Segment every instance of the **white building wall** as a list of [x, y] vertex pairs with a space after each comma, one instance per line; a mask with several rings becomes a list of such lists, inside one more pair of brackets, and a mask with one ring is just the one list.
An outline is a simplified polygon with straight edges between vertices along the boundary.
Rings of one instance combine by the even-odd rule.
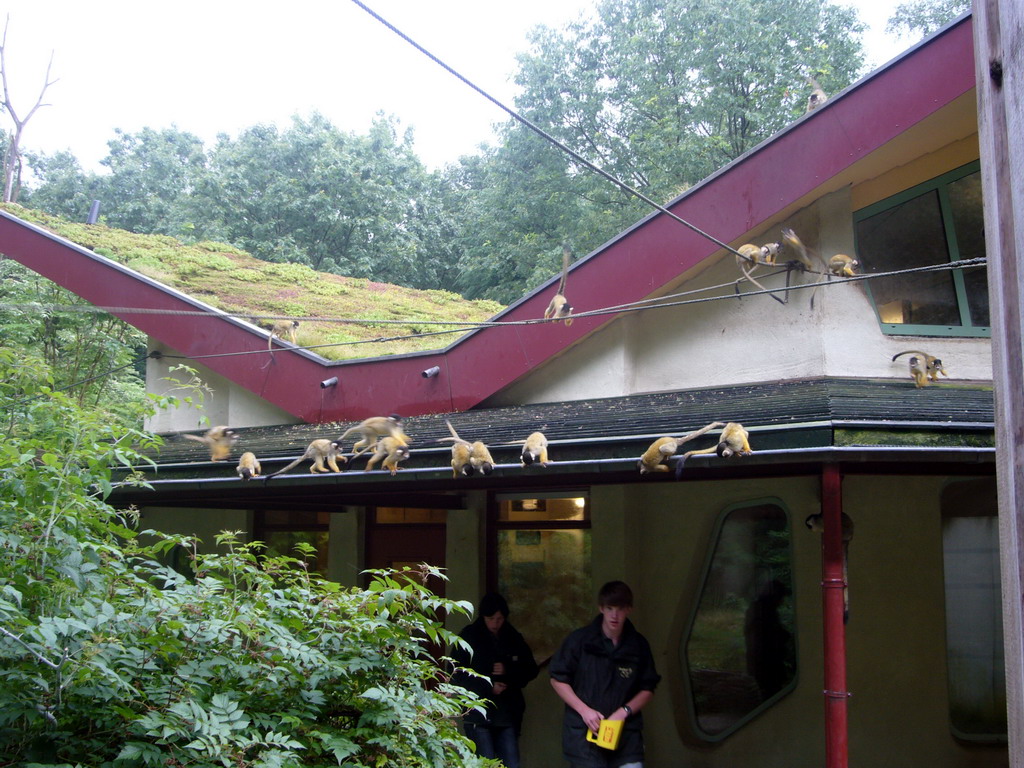
[[[883, 335], [863, 282], [836, 281], [816, 291], [813, 310], [810, 305], [810, 289], [791, 291], [785, 306], [764, 294], [627, 313], [486, 402], [493, 406], [561, 401], [825, 376], [909, 379], [906, 357], [893, 362], [892, 354], [909, 349], [921, 349], [941, 357], [953, 380], [990, 380], [992, 375], [990, 341], [983, 338], [937, 338]], [[781, 226], [791, 226], [807, 244], [826, 254], [855, 253], [850, 190], [848, 186], [822, 198], [786, 220], [748, 238], [756, 245], [780, 239]], [[711, 267], [665, 291], [666, 295], [719, 286], [705, 293], [691, 293], [672, 300], [677, 301], [733, 293], [728, 284], [741, 276], [733, 255], [722, 255]], [[760, 277], [770, 271], [762, 268], [753, 273], [768, 289], [785, 286], [785, 276]], [[814, 282], [817, 276], [792, 273], [792, 284]], [[745, 283], [742, 291], [758, 290], [757, 286]]]
[[[217, 425], [229, 425], [235, 428], [299, 423], [299, 419], [198, 363], [190, 360], [181, 360], [179, 352], [150, 338], [149, 352], [158, 351], [165, 357], [147, 360], [146, 391], [158, 395], [172, 395], [182, 402], [177, 408], [159, 411], [146, 421], [145, 428], [153, 433], [191, 431]], [[200, 390], [189, 385], [190, 377], [187, 372], [171, 370], [182, 362], [194, 369], [203, 386]], [[191, 403], [184, 402], [185, 398], [191, 398]]]

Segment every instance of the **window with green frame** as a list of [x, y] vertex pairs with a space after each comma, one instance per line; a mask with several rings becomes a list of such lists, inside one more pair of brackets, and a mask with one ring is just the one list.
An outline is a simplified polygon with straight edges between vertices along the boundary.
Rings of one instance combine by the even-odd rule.
[[[856, 212], [854, 218], [858, 256], [866, 273], [886, 272], [965, 260], [985, 256], [980, 165], [975, 161]], [[990, 325], [986, 267], [979, 266], [951, 270], [911, 273], [865, 281], [884, 333], [904, 335], [990, 336]]]

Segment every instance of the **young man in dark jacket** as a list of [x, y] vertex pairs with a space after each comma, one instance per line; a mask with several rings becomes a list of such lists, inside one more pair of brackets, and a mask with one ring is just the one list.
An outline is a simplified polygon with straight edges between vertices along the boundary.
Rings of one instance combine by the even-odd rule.
[[[634, 601], [630, 588], [620, 580], [604, 584], [598, 595], [599, 614], [590, 624], [572, 632], [552, 659], [549, 670], [552, 686], [565, 703], [563, 723], [563, 753], [574, 768], [641, 768], [644, 757], [641, 710], [651, 699], [660, 677], [657, 673], [649, 644], [628, 619]], [[624, 721], [618, 747], [611, 751], [586, 740], [587, 729], [597, 734], [602, 719]]]
[[473, 670], [487, 678], [457, 674], [453, 681], [487, 700], [484, 714], [474, 709], [463, 718], [465, 734], [475, 743], [478, 756], [500, 759], [507, 768], [520, 768], [518, 740], [525, 708], [522, 688], [537, 676], [538, 670], [532, 651], [522, 636], [507, 620], [509, 612], [508, 604], [500, 594], [490, 593], [482, 598], [478, 607], [476, 620], [463, 629], [459, 636], [472, 647], [472, 655], [457, 646], [451, 655], [459, 665]]

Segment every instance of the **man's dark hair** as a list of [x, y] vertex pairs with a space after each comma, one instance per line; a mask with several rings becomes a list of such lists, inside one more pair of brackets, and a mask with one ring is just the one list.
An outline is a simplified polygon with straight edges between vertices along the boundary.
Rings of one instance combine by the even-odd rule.
[[611, 581], [604, 584], [599, 591], [598, 596], [598, 603], [599, 607], [633, 607], [633, 595], [629, 586], [625, 583], [621, 581]]
[[507, 602], [502, 595], [492, 592], [484, 595], [479, 604], [478, 611], [479, 617], [488, 617], [500, 612], [507, 619], [509, 615], [509, 608]]

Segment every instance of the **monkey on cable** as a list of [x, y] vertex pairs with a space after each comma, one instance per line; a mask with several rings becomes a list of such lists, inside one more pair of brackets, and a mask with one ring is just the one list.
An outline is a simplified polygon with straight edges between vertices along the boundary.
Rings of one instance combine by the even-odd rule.
[[524, 442], [521, 457], [521, 461], [523, 466], [531, 465], [538, 462], [542, 467], [546, 467], [549, 462], [548, 453], [548, 441], [545, 435], [541, 431], [537, 431], [530, 434]]
[[783, 228], [782, 232], [784, 241], [787, 247], [793, 251], [796, 259], [805, 271], [814, 271], [815, 263], [811, 257], [812, 253], [825, 269], [828, 274], [841, 277], [852, 277], [856, 275], [854, 268], [858, 266], [859, 262], [856, 258], [840, 253], [834, 255], [826, 262], [821, 255], [807, 248], [791, 228]]
[[246, 481], [260, 476], [261, 470], [261, 465], [253, 452], [244, 452], [241, 456], [238, 464], [236, 468], [236, 472], [241, 479]]
[[384, 437], [392, 437], [407, 445], [409, 441], [403, 430], [403, 417], [396, 413], [384, 417], [371, 417], [348, 429], [336, 441], [339, 445], [354, 432], [362, 437], [353, 446], [353, 459], [365, 452], [376, 450], [378, 439]]
[[808, 82], [812, 87], [812, 91], [808, 99], [806, 112], [811, 112], [823, 105], [828, 100], [828, 96], [824, 90], [814, 77], [808, 77]]
[[571, 250], [566, 244], [563, 248], [563, 264], [560, 282], [555, 295], [551, 300], [544, 314], [544, 319], [565, 319], [565, 325], [570, 327], [573, 321], [571, 315], [574, 308], [569, 304], [565, 294], [567, 279], [567, 274], [571, 258]]
[[[948, 376], [941, 359], [927, 353], [916, 350], [908, 350], [896, 354], [891, 358], [894, 362], [900, 356], [909, 354], [920, 356], [920, 360], [923, 360], [924, 368], [927, 379], [925, 384], [918, 384], [917, 386], [926, 386], [928, 381], [937, 383], [940, 372], [944, 376]], [[911, 374], [917, 381], [917, 377], [914, 373], [914, 365], [912, 362], [911, 367]]]
[[268, 350], [272, 350], [272, 344], [275, 337], [282, 339], [287, 335], [290, 342], [294, 345], [296, 342], [296, 331], [299, 325], [299, 321], [295, 320], [275, 320], [270, 327], [270, 334], [268, 338]]
[[306, 460], [311, 459], [313, 463], [310, 468], [310, 473], [340, 472], [344, 471], [338, 465], [338, 460], [344, 463], [348, 460], [342, 455], [343, 451], [339, 442], [326, 439], [316, 439], [310, 442], [303, 454], [281, 469], [266, 476], [265, 481], [273, 477], [287, 472]]
[[451, 423], [446, 420], [446, 424], [451, 432], [452, 437], [440, 438], [441, 441], [452, 441], [452, 460], [453, 476], [470, 476], [477, 472], [485, 476], [493, 472], [494, 462], [488, 448], [482, 441], [469, 442], [460, 438]]
[[187, 434], [181, 435], [185, 438], [206, 445], [210, 452], [210, 461], [216, 461], [223, 460], [230, 456], [232, 448], [238, 437], [235, 431], [225, 426], [217, 426], [210, 429], [202, 436]]
[[376, 441], [374, 452], [368, 461], [364, 471], [370, 471], [383, 458], [382, 469], [388, 470], [393, 477], [399, 468], [398, 463], [410, 457], [409, 447], [401, 436], [385, 436]]
[[640, 474], [670, 471], [667, 462], [669, 458], [673, 456], [681, 445], [686, 442], [702, 435], [712, 429], [719, 428], [725, 425], [721, 422], [713, 422], [698, 430], [678, 438], [666, 436], [656, 439], [641, 456], [637, 464]]
[[731, 422], [724, 425], [717, 445], [708, 449], [689, 451], [676, 460], [675, 469], [675, 476], [677, 480], [681, 477], [686, 460], [693, 455], [717, 453], [721, 458], [729, 458], [737, 456], [749, 456], [752, 452], [749, 443], [749, 432], [739, 423]]
[[768, 291], [752, 274], [759, 266], [774, 267], [781, 248], [780, 243], [770, 243], [760, 246], [748, 243], [739, 246], [737, 250], [740, 255], [736, 256], [736, 261], [744, 277], [763, 291]]
[[[844, 623], [848, 622], [849, 612], [848, 574], [849, 546], [854, 534], [854, 522], [844, 511], [841, 515], [842, 546], [843, 558], [842, 563], [844, 587], [843, 591], [844, 611]], [[809, 530], [820, 533], [824, 533], [824, 519], [822, 514], [811, 514], [805, 520], [805, 525]]]
[[[782, 233], [785, 244], [797, 256], [797, 260], [805, 271], [815, 271], [814, 262], [811, 257], [812, 252], [823, 268], [827, 278], [831, 280], [831, 276], [844, 277], [852, 277], [856, 275], [854, 268], [860, 264], [857, 259], [846, 254], [835, 254], [826, 262], [820, 254], [807, 248], [791, 228], [783, 228]], [[810, 305], [813, 309], [817, 287], [811, 290]]]

